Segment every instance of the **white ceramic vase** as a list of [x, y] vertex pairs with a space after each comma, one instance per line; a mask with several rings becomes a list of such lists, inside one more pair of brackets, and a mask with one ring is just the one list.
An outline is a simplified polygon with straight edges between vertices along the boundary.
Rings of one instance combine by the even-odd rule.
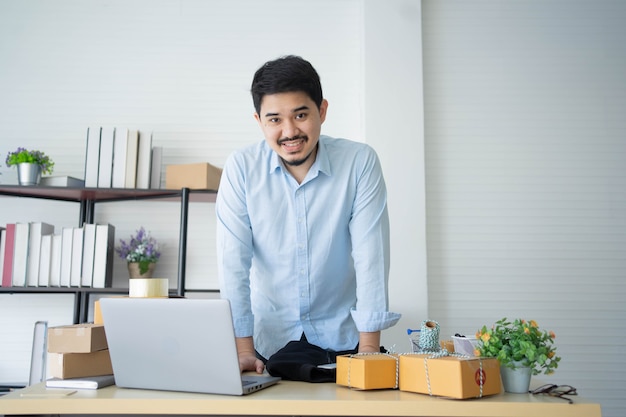
[[500, 370], [503, 386], [505, 391], [511, 393], [528, 393], [532, 374], [532, 368], [526, 366], [522, 366], [520, 362], [516, 362], [514, 370], [505, 366], [501, 366]]

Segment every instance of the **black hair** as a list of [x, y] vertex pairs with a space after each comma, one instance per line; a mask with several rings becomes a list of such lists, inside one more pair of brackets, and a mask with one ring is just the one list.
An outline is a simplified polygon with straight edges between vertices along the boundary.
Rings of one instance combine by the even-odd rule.
[[262, 100], [265, 95], [289, 92], [304, 92], [314, 101], [319, 109], [323, 100], [322, 88], [319, 76], [315, 69], [309, 62], [298, 56], [290, 55], [267, 62], [257, 70], [252, 81], [251, 92], [254, 106], [257, 114], [260, 114], [260, 109]]

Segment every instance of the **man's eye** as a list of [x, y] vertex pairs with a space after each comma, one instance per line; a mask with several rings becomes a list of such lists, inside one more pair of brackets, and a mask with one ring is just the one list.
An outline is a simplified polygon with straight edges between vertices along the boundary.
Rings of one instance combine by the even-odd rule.
[[305, 119], [307, 116], [307, 114], [305, 113], [301, 113], [296, 115], [296, 119]]
[[277, 118], [270, 118], [269, 121], [271, 123], [278, 123], [279, 121], [279, 119]]

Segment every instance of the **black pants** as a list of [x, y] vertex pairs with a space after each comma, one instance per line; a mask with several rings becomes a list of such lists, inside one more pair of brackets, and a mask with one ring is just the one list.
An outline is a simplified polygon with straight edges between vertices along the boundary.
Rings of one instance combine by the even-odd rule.
[[348, 354], [353, 354], [358, 352], [358, 345], [353, 350], [339, 351], [328, 350], [309, 343], [303, 333], [301, 340], [295, 341], [291, 341], [284, 347], [271, 356], [266, 362], [266, 368], [269, 374], [273, 376], [278, 376], [284, 379], [289, 380], [312, 382], [335, 382], [336, 378], [336, 369], [318, 368], [319, 365], [335, 363], [337, 356]]

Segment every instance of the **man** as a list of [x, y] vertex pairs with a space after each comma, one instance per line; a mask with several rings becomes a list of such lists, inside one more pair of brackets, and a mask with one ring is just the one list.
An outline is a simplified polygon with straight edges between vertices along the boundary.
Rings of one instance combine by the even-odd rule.
[[[328, 362], [334, 362], [335, 355], [342, 352], [380, 352], [380, 331], [393, 326], [401, 316], [388, 311], [389, 231], [385, 186], [379, 161], [374, 151], [365, 144], [319, 135], [327, 114], [328, 103], [323, 97], [319, 76], [310, 63], [297, 56], [287, 56], [266, 63], [255, 73], [251, 89], [256, 119], [266, 140], [230, 155], [225, 164], [216, 203], [218, 265], [222, 297], [231, 301], [241, 370], [263, 372], [265, 360], [270, 360], [289, 343], [301, 342], [327, 353]], [[290, 350], [305, 349], [297, 345], [290, 346]]]

